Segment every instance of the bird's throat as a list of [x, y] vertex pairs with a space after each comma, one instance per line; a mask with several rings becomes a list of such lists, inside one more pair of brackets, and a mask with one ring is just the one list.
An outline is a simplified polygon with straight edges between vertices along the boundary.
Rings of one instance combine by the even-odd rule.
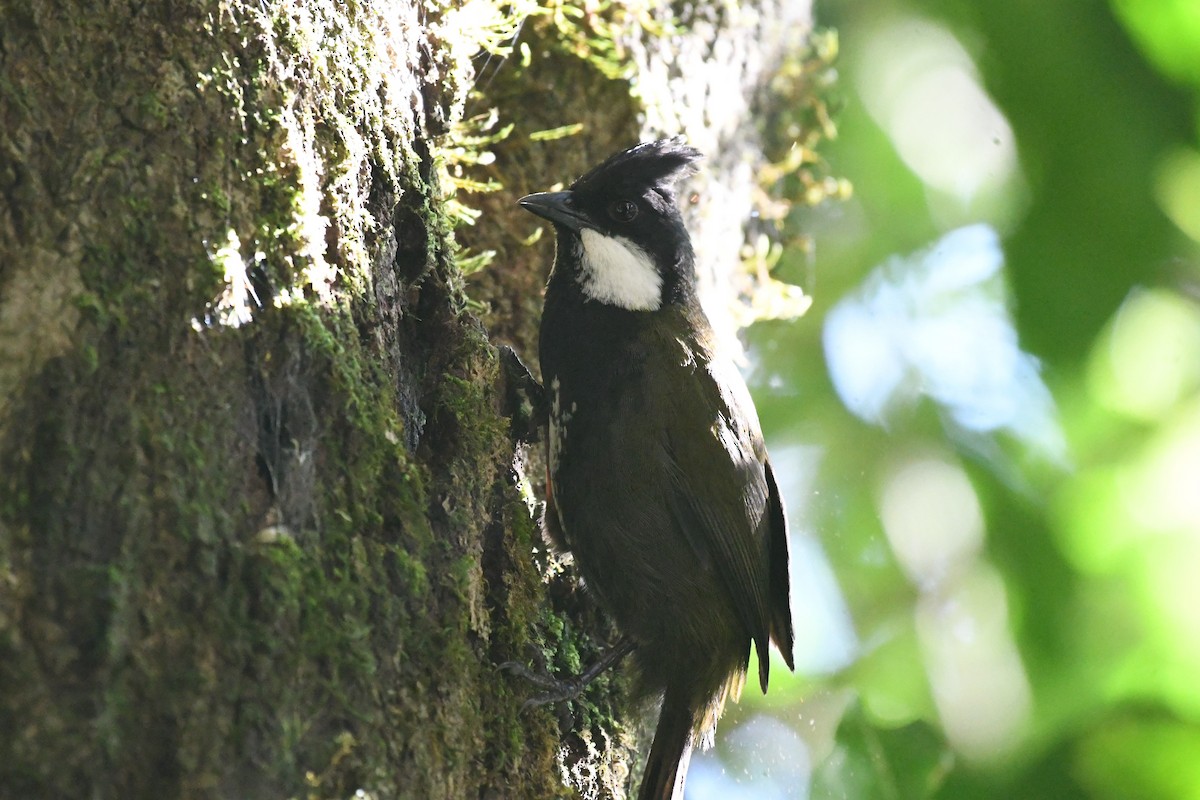
[[581, 285], [582, 291], [589, 299], [628, 310], [648, 311], [658, 309], [662, 302], [662, 278], [651, 255], [628, 239], [617, 236], [608, 236], [590, 229], [585, 229], [580, 233], [582, 266]]

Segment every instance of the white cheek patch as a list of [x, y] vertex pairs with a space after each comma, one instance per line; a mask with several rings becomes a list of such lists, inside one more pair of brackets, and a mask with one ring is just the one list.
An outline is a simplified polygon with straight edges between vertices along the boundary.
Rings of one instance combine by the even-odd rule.
[[623, 237], [610, 237], [586, 228], [581, 231], [583, 274], [583, 291], [591, 299], [628, 310], [657, 310], [661, 305], [662, 279], [649, 253]]

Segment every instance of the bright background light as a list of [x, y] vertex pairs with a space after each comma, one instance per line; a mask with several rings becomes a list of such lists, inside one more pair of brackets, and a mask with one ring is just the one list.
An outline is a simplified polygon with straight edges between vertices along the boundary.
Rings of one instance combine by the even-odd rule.
[[831, 173], [854, 183], [849, 201], [798, 211], [791, 223], [810, 238], [810, 250], [783, 253], [778, 274], [805, 286], [814, 306], [798, 324], [761, 324], [750, 331], [751, 383], [788, 501], [794, 530], [798, 676], [773, 668], [770, 699], [749, 688], [721, 726], [715, 752], [696, 756], [690, 798], [1096, 798], [1100, 800], [1200, 800], [1200, 313], [1200, 4], [1187, 0], [1040, 3], [829, 0], [816, 6], [818, 23], [837, 26], [841, 46], [839, 140], [824, 153]]

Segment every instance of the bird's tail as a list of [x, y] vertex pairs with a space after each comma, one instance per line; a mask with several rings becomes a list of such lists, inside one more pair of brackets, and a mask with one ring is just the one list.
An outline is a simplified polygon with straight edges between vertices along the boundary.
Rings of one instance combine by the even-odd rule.
[[684, 785], [694, 741], [694, 713], [687, 698], [669, 689], [664, 698], [649, 757], [638, 796], [638, 800], [682, 800]]

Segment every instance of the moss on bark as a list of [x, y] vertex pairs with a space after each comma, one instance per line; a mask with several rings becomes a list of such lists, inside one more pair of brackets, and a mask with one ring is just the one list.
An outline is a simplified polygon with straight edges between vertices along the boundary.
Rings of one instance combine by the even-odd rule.
[[[559, 793], [548, 729], [519, 720], [513, 688], [495, 676], [495, 652], [514, 654], [528, 637], [528, 618], [508, 611], [510, 587], [523, 586], [530, 605], [537, 582], [531, 563], [510, 553], [505, 531], [532, 524], [515, 514], [507, 471], [512, 449], [493, 397], [495, 356], [480, 325], [466, 314], [433, 172], [430, 144], [466, 88], [436, 77], [448, 56], [432, 51], [419, 7], [408, 4], [111, 3], [99, 11], [83, 4], [34, 2], [2, 12], [3, 217], [0, 331], [4, 349], [0, 502], [0, 790], [3, 796], [343, 797], [361, 789], [376, 797], [483, 797], [489, 787], [535, 797]], [[485, 552], [508, 555], [484, 580]]]
[[[215, 797], [536, 798], [623, 793], [635, 743], [618, 676], [599, 683], [583, 702], [521, 714], [528, 687], [495, 671], [501, 660], [542, 658], [563, 672], [593, 660], [610, 631], [567, 573], [554, 570], [516, 484], [507, 424], [497, 413], [495, 352], [465, 296], [438, 159], [467, 103], [475, 53], [517, 22], [502, 13], [484, 26], [449, 2], [109, 2], [32, 1], [0, 9], [0, 514], [0, 797]], [[630, 50], [595, 50], [597, 34], [643, 36], [653, 19], [645, 9], [610, 27], [596, 16], [565, 32], [538, 16], [526, 29], [530, 66], [513, 54], [469, 108], [499, 106], [515, 132], [496, 149], [507, 194], [481, 197], [482, 220], [468, 244], [500, 254], [471, 290], [491, 306], [488, 325], [529, 354], [548, 252], [523, 245], [533, 228], [510, 207], [512, 196], [571, 175], [638, 136], [640, 107], [623, 78], [635, 69]], [[532, 146], [528, 133], [582, 121], [584, 137]]]

